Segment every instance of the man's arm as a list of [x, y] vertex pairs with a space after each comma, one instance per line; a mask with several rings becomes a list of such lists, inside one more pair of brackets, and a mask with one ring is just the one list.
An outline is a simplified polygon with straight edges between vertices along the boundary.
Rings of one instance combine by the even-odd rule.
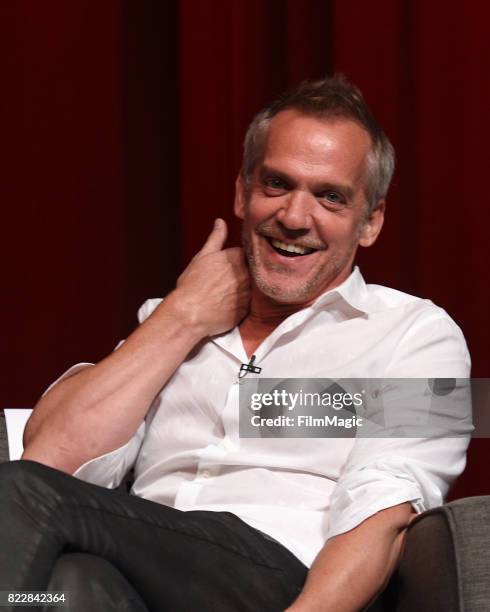
[[93, 367], [89, 367], [56, 385], [39, 401], [27, 426], [24, 438], [25, 448], [23, 459], [31, 459], [70, 473], [88, 460], [111, 451], [121, 446], [131, 438], [144, 418], [153, 400], [194, 346], [206, 337], [227, 331], [246, 315], [249, 299], [249, 279], [242, 250], [237, 248], [222, 250], [227, 232], [225, 221], [218, 220], [203, 249], [197, 254], [179, 279], [177, 287], [160, 305], [148, 319], [131, 334], [120, 348]]
[[450, 318], [438, 308], [427, 307], [399, 344], [385, 374], [385, 380], [415, 379], [408, 389], [415, 395], [400, 394], [398, 383], [383, 390], [383, 406], [397, 406], [398, 415], [405, 405], [420, 409], [426, 407], [425, 380], [454, 378], [457, 384], [450, 396], [433, 394], [429, 401], [433, 418], [442, 416], [446, 435], [411, 437], [357, 438], [330, 501], [330, 529], [339, 534], [329, 539], [311, 567], [305, 587], [287, 612], [351, 612], [364, 609], [382, 590], [396, 566], [401, 555], [407, 526], [416, 515], [408, 502], [391, 506], [370, 515], [351, 529], [345, 531], [344, 527], [387, 499], [410, 499], [422, 509], [434, 507], [442, 503], [450, 485], [463, 470], [471, 428], [471, 405], [468, 381], [470, 373], [470, 359], [462, 333]]
[[329, 539], [315, 560], [308, 574], [307, 580], [301, 594], [289, 608], [287, 612], [354, 612], [362, 610], [382, 591], [396, 567], [402, 552], [406, 529], [415, 515], [409, 503], [404, 503], [383, 510], [370, 517], [353, 529]]

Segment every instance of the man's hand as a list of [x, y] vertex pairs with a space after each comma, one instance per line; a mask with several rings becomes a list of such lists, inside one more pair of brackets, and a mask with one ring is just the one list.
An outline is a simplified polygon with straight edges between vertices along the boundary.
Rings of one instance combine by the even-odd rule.
[[[213, 229], [203, 247], [194, 257], [177, 281], [177, 288], [164, 301], [166, 310], [171, 306], [175, 316], [187, 325], [199, 329], [202, 337], [211, 336], [225, 332], [234, 327], [247, 313], [250, 300], [250, 278], [242, 248], [223, 248], [227, 235], [227, 227], [224, 220], [217, 218]], [[158, 308], [154, 314], [158, 316]]]

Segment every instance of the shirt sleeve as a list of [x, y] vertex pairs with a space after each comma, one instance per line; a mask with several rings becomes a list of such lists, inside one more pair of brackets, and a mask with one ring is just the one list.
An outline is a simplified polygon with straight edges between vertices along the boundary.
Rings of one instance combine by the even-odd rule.
[[[431, 434], [424, 437], [367, 437], [357, 438], [341, 474], [331, 499], [328, 538], [349, 531], [377, 512], [400, 503], [409, 502], [417, 513], [442, 504], [452, 482], [464, 470], [471, 429], [471, 409], [469, 395], [470, 358], [461, 330], [443, 310], [434, 307], [411, 326], [392, 357], [385, 379], [402, 379], [410, 385], [406, 378], [417, 378], [421, 382], [452, 377], [463, 382], [451, 398], [436, 397], [436, 412], [443, 413], [444, 427], [440, 428], [440, 418]], [[426, 398], [419, 396], [414, 399], [417, 405], [423, 405]], [[458, 433], [450, 435], [451, 428]]]
[[78, 468], [72, 475], [87, 482], [108, 488], [116, 488], [135, 463], [137, 456], [145, 435], [146, 423], [143, 421], [136, 432], [126, 444], [110, 452], [90, 460]]

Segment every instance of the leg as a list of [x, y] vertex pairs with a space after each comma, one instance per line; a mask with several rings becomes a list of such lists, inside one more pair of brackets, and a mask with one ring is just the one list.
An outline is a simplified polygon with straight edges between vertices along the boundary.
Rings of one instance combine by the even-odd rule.
[[46, 606], [43, 612], [98, 612], [149, 612], [138, 594], [127, 581], [120, 571], [107, 561], [99, 557], [85, 553], [67, 553], [59, 557], [55, 564], [51, 578], [47, 586], [47, 590], [68, 592], [68, 604], [62, 608], [58, 607]]
[[104, 558], [117, 568], [141, 596], [149, 610], [229, 611], [278, 610], [285, 608], [296, 596], [305, 580], [306, 568], [290, 553], [229, 513], [205, 512], [183, 512], [138, 498], [85, 483], [63, 473], [32, 461], [21, 461], [0, 465], [0, 515], [7, 518], [0, 525], [0, 546], [4, 554], [0, 560], [0, 590], [45, 590], [57, 558], [65, 552], [85, 552]]

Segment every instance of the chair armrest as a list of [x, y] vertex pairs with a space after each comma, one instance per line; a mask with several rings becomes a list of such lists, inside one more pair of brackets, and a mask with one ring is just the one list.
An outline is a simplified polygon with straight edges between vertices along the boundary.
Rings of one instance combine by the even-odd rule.
[[3, 410], [0, 410], [0, 464], [9, 460], [7, 433], [4, 414]]
[[486, 610], [490, 599], [490, 495], [457, 500], [421, 514], [412, 524], [408, 531], [405, 549], [399, 569], [394, 578], [397, 594], [396, 612], [456, 612]]
[[23, 452], [23, 434], [27, 423], [33, 411], [32, 409], [20, 408], [14, 409], [3, 409], [4, 422], [7, 435], [8, 455], [9, 459], [20, 459]]

